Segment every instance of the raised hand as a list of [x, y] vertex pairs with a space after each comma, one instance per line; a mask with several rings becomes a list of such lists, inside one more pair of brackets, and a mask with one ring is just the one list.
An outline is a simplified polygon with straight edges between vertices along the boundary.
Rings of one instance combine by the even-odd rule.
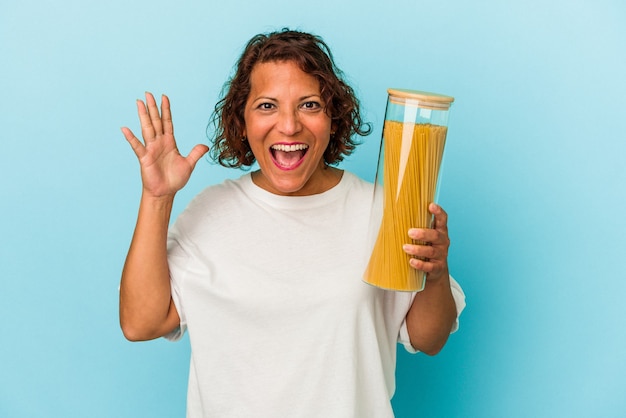
[[448, 277], [448, 267], [447, 260], [450, 241], [448, 234], [447, 221], [447, 214], [438, 204], [430, 203], [429, 210], [434, 216], [434, 227], [430, 229], [411, 228], [408, 232], [409, 238], [426, 244], [405, 244], [403, 248], [406, 253], [416, 257], [409, 260], [412, 267], [427, 273], [427, 280], [436, 280], [443, 277]]
[[209, 150], [206, 145], [198, 144], [191, 151], [187, 157], [182, 156], [178, 151], [175, 140], [169, 100], [167, 96], [162, 96], [160, 114], [156, 101], [151, 93], [146, 93], [146, 102], [137, 99], [138, 115], [140, 119], [143, 142], [138, 139], [129, 128], [123, 127], [122, 132], [139, 160], [144, 193], [152, 197], [161, 197], [172, 196], [178, 191], [183, 188], [188, 181], [197, 162]]

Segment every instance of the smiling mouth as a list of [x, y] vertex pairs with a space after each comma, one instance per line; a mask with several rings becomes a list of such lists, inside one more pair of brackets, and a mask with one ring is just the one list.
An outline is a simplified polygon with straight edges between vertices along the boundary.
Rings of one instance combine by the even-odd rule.
[[270, 147], [270, 151], [274, 162], [280, 169], [287, 170], [292, 170], [299, 166], [302, 162], [308, 150], [309, 146], [305, 144], [275, 144]]

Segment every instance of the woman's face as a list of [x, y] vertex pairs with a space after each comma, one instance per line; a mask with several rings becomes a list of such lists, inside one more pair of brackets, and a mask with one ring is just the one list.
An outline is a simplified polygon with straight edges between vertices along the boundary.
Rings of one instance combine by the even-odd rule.
[[253, 181], [260, 187], [278, 195], [308, 195], [320, 193], [334, 186], [337, 182], [337, 171], [326, 167], [323, 159], [323, 155], [329, 143], [331, 128], [331, 119], [324, 111], [325, 105], [321, 97], [319, 83], [316, 78], [302, 71], [295, 63], [289, 61], [257, 63], [251, 73], [251, 90], [244, 109], [245, 134], [260, 168], [260, 172], [253, 173]]

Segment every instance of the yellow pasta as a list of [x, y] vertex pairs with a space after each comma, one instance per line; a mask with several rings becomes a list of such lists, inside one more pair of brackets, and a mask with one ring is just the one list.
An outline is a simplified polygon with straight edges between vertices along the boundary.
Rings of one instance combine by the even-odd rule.
[[[410, 256], [403, 251], [402, 245], [409, 241], [407, 233], [410, 227], [427, 228], [431, 227], [432, 217], [428, 210], [429, 203], [434, 201], [436, 186], [444, 148], [447, 130], [445, 126], [396, 122], [397, 121], [385, 121], [383, 136], [383, 216], [375, 245], [364, 276], [366, 282], [385, 289], [405, 291], [418, 291], [423, 289], [426, 274], [413, 268], [409, 265]], [[414, 131], [407, 135], [406, 129]]]

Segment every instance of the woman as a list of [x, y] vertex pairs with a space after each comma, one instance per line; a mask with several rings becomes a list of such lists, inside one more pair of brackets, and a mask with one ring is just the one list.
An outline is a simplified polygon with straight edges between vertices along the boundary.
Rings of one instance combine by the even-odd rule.
[[372, 205], [373, 186], [333, 166], [354, 150], [353, 136], [368, 134], [368, 126], [362, 123], [356, 98], [351, 88], [343, 82], [325, 43], [317, 36], [286, 30], [254, 37], [245, 48], [224, 98], [217, 105], [213, 120], [217, 126], [213, 150], [214, 157], [225, 166], [246, 167], [258, 162], [259, 170], [203, 190], [167, 231], [174, 196], [186, 183], [197, 161], [209, 150], [205, 145], [196, 145], [186, 158], [176, 150], [169, 100], [163, 95], [160, 113], [153, 95], [147, 94], [145, 103], [137, 101], [144, 143], [127, 128], [121, 129], [140, 161], [143, 188], [137, 224], [122, 275], [120, 299], [120, 322], [128, 340], [148, 340], [163, 336], [175, 340], [188, 330], [192, 351], [187, 404], [188, 416], [245, 417], [381, 417], [394, 416], [389, 401], [394, 392], [395, 354], [398, 340], [411, 352], [438, 353], [457, 324], [457, 318], [464, 305], [462, 291], [447, 273], [447, 214], [438, 205], [430, 205], [437, 228], [407, 230], [407, 243], [417, 239], [430, 245], [406, 244], [403, 248], [411, 256], [412, 267], [428, 272], [426, 289], [416, 294], [385, 291], [363, 283], [361, 278], [373, 245], [368, 226], [380, 219], [380, 208]]

